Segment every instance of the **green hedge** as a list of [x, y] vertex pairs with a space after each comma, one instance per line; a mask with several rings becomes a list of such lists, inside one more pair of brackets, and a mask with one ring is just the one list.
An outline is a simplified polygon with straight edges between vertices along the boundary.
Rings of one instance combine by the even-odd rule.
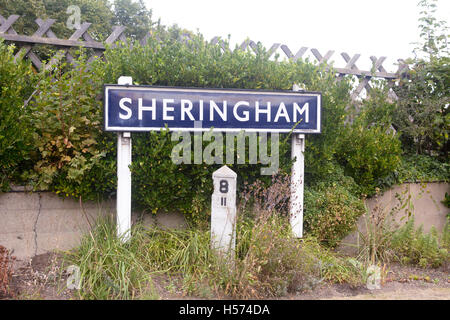
[[26, 123], [25, 119], [28, 113], [28, 109], [23, 107], [25, 102], [34, 90], [34, 86], [36, 82], [36, 76], [32, 68], [30, 63], [19, 60], [19, 62], [15, 64], [14, 53], [14, 46], [5, 44], [0, 38], [0, 190], [8, 190], [11, 181], [20, 180], [20, 167], [26, 166], [26, 160], [28, 160], [33, 149], [30, 137], [31, 137], [32, 128]]

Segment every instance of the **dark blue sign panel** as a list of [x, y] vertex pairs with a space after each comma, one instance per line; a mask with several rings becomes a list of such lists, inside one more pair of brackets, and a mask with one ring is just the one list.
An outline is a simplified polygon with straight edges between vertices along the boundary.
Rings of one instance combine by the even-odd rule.
[[146, 131], [159, 130], [166, 127], [174, 131], [209, 131], [212, 127], [214, 131], [229, 131], [288, 132], [292, 130], [297, 133], [320, 133], [321, 123], [321, 93], [312, 93], [284, 91], [278, 92], [242, 90], [200, 89], [139, 86], [111, 85], [104, 85], [104, 114], [106, 131]]

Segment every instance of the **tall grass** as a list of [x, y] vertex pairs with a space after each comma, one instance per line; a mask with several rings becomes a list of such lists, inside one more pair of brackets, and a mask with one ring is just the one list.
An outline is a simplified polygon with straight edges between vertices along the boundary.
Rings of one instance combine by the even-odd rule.
[[365, 230], [358, 230], [359, 236], [361, 240], [361, 244], [358, 249], [359, 251], [359, 259], [368, 265], [374, 265], [378, 263], [383, 263], [388, 262], [393, 258], [392, 241], [393, 230], [397, 227], [394, 223], [394, 216], [397, 211], [398, 213], [398, 206], [388, 210], [388, 206], [382, 206], [379, 201], [379, 189], [374, 197], [376, 203], [374, 207], [371, 211], [366, 207], [366, 212], [364, 216]]
[[183, 230], [166, 230], [158, 228], [147, 228], [139, 224], [134, 225], [131, 231], [132, 237], [127, 243], [123, 243], [116, 237], [114, 223], [109, 220], [100, 221], [92, 232], [84, 238], [79, 248], [68, 254], [66, 258], [68, 263], [79, 265], [82, 277], [82, 288], [79, 293], [81, 299], [120, 299], [159, 298], [159, 293], [156, 289], [155, 279], [176, 279], [180, 281], [171, 283], [185, 294], [209, 298], [222, 297], [245, 299], [282, 296], [292, 292], [298, 292], [311, 288], [324, 281], [359, 283], [360, 275], [359, 270], [350, 263], [324, 248], [313, 238], [297, 239], [293, 237], [287, 215], [283, 213], [288, 204], [283, 188], [289, 181], [277, 177], [271, 187], [267, 188], [259, 183], [249, 186], [244, 193], [242, 199], [248, 199], [240, 204], [237, 226], [235, 258], [231, 262], [210, 248], [210, 230], [187, 229]]
[[80, 298], [87, 299], [129, 299], [134, 298], [139, 294], [143, 294], [143, 288], [151, 287], [151, 274], [145, 264], [143, 264], [139, 256], [142, 248], [142, 244], [134, 238], [128, 243], [124, 244], [116, 237], [115, 227], [111, 220], [105, 219], [97, 222], [97, 225], [93, 231], [84, 237], [79, 247], [65, 256], [68, 263], [77, 265], [80, 269], [83, 288], [79, 292]]

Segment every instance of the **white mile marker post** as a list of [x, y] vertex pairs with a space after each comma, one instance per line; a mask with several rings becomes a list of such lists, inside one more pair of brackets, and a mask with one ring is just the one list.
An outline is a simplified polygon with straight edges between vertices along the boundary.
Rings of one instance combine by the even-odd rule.
[[[293, 233], [296, 238], [303, 238], [303, 209], [304, 187], [304, 162], [305, 140], [305, 134], [292, 133], [291, 150], [291, 158], [295, 160], [292, 167], [291, 178], [291, 192], [290, 215], [290, 222]], [[303, 91], [298, 85], [294, 84], [293, 87], [293, 91]]]
[[[132, 153], [131, 132], [118, 132], [117, 149], [117, 192], [116, 209], [117, 213], [116, 217], [117, 227], [117, 235], [123, 242], [127, 242], [130, 238], [131, 220], [131, 172], [129, 166], [131, 165], [132, 157]], [[132, 77], [121, 76], [118, 80], [118, 85], [132, 85]]]
[[226, 255], [233, 262], [234, 258], [236, 231], [236, 186], [237, 174], [225, 165], [213, 173], [212, 178], [213, 176], [214, 191], [211, 200], [211, 247]]

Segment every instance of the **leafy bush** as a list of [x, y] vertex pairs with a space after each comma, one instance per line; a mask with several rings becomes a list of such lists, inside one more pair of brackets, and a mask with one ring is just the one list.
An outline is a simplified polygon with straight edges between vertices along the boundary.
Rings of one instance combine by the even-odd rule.
[[[370, 92], [368, 98], [361, 103], [360, 111], [356, 118], [355, 123], [350, 130], [353, 130], [359, 125], [361, 129], [375, 127], [379, 129], [371, 129], [382, 131], [380, 135], [376, 134], [377, 138], [384, 138], [383, 141], [377, 149], [385, 148], [385, 155], [380, 158], [380, 153], [374, 153], [372, 148], [366, 148], [364, 144], [355, 148], [359, 152], [366, 152], [368, 149], [367, 157], [364, 158], [367, 162], [366, 168], [371, 167], [371, 170], [376, 170], [372, 176], [377, 179], [369, 178], [369, 180], [364, 182], [363, 188], [368, 195], [373, 195], [374, 187], [378, 187], [384, 189], [393, 185], [406, 182], [435, 181], [448, 181], [449, 177], [449, 166], [446, 159], [428, 154], [416, 154], [415, 150], [412, 154], [410, 147], [414, 145], [411, 141], [407, 142], [407, 134], [401, 130], [397, 121], [400, 113], [401, 113], [399, 103], [390, 101], [389, 98], [389, 88], [384, 81], [378, 81]], [[338, 142], [347, 149], [352, 149], [352, 145], [349, 143], [353, 137], [350, 131], [344, 133], [344, 138]], [[353, 174], [360, 174], [346, 165], [346, 174], [352, 175], [358, 183], [365, 178], [356, 178]], [[382, 173], [379, 169], [382, 159], [386, 166]], [[347, 163], [343, 156], [337, 156], [340, 160], [341, 164]], [[392, 135], [391, 143], [383, 133]], [[397, 139], [402, 142], [401, 151], [399, 150]], [[359, 158], [351, 154], [349, 157], [354, 161]], [[360, 143], [365, 143], [357, 138], [353, 142]], [[397, 128], [400, 131], [396, 133], [393, 127]], [[366, 136], [371, 134], [365, 132]], [[366, 175], [371, 175], [368, 171]]]
[[323, 243], [331, 247], [336, 246], [348, 233], [354, 229], [358, 217], [363, 214], [365, 210], [363, 201], [350, 192], [348, 188], [337, 183], [319, 185], [315, 187], [306, 188], [304, 196], [304, 227], [306, 233], [315, 237]]
[[450, 181], [450, 164], [447, 162], [442, 162], [435, 157], [427, 155], [414, 154], [412, 155], [404, 155], [402, 158], [402, 162], [396, 173], [398, 181], [403, 182], [446, 182]]
[[[110, 48], [105, 52], [106, 61], [96, 61], [89, 73], [82, 53], [72, 66], [62, 63], [54, 72], [40, 73], [39, 94], [35, 95], [31, 107], [33, 114], [28, 118], [34, 131], [33, 142], [36, 152], [30, 152], [35, 167], [23, 175], [37, 188], [52, 190], [58, 193], [88, 199], [113, 195], [115, 188], [115, 136], [101, 131], [101, 104], [96, 99], [101, 90], [102, 83], [115, 83], [120, 75], [131, 75], [135, 84], [205, 87], [264, 89], [291, 89], [293, 83], [301, 83], [309, 90], [321, 91], [324, 111], [322, 134], [307, 139], [307, 181], [313, 183], [330, 176], [336, 166], [333, 158], [336, 152], [336, 141], [344, 128], [345, 108], [349, 100], [349, 80], [337, 81], [333, 72], [305, 61], [273, 61], [260, 44], [256, 53], [237, 50], [222, 50], [219, 46], [208, 43], [199, 35], [193, 35], [193, 40], [187, 43], [178, 40], [180, 29], [160, 30], [148, 39], [148, 44]], [[169, 158], [173, 144], [168, 133], [156, 133], [133, 134], [133, 204], [149, 212], [155, 212], [160, 209], [177, 209], [205, 220], [211, 191], [210, 176], [217, 166], [195, 165], [174, 165]], [[258, 178], [261, 164], [232, 166], [242, 179], [237, 186], [242, 190], [243, 181], [252, 182]], [[290, 172], [290, 135], [281, 135], [280, 160], [281, 171]], [[271, 177], [261, 177], [267, 184]]]
[[[100, 101], [96, 100], [97, 94], [101, 92], [102, 80], [101, 73], [90, 71], [85, 57], [82, 53], [74, 64], [65, 72], [66, 65], [62, 63], [56, 66], [56, 72], [42, 72], [36, 97], [30, 104], [29, 122], [33, 128], [33, 144], [37, 151], [33, 171], [28, 172], [27, 176], [35, 187], [44, 190], [52, 190], [63, 194], [77, 197], [81, 196], [86, 199], [94, 199], [99, 193], [103, 193], [114, 188], [115, 181], [113, 173], [114, 162], [110, 159], [104, 159], [108, 152], [113, 153], [114, 147], [108, 140], [107, 135], [102, 132], [102, 109]], [[57, 81], [52, 81], [55, 76]]]
[[395, 91], [400, 98], [394, 119], [394, 123], [401, 134], [403, 145], [407, 151], [420, 154], [426, 154], [448, 159], [449, 145], [450, 116], [448, 106], [450, 101], [448, 88], [450, 69], [450, 58], [441, 58], [428, 62], [416, 63], [413, 68], [409, 73], [409, 80], [401, 82]]
[[348, 116], [346, 109], [350, 102], [351, 85], [349, 79], [344, 78], [343, 81], [336, 82], [336, 77], [334, 73], [320, 71], [323, 66], [313, 68], [312, 66], [308, 72], [312, 74], [310, 81], [312, 82], [311, 87], [307, 86], [308, 90], [316, 90], [322, 92], [322, 132], [318, 135], [307, 135], [305, 146], [305, 156], [305, 177], [306, 183], [315, 184], [335, 176], [336, 172], [336, 156], [339, 152], [339, 142], [342, 133], [346, 130], [345, 123]]
[[[448, 192], [446, 192], [443, 200], [441, 201], [444, 205], [445, 206], [448, 208], [450, 208], [450, 194], [449, 196]], [[449, 216], [446, 217], [449, 218]]]
[[421, 42], [415, 51], [416, 58], [406, 60], [410, 68], [394, 89], [399, 98], [398, 107], [394, 116], [394, 123], [402, 134], [402, 140], [404, 149], [412, 153], [433, 155], [437, 156], [446, 161], [450, 147], [450, 116], [448, 107], [450, 100], [450, 62], [448, 42], [449, 33], [446, 21], [438, 21], [434, 15], [437, 7], [435, 0], [421, 0], [419, 4], [421, 11], [419, 25]]
[[217, 169], [217, 166], [209, 166], [205, 164], [185, 164], [177, 165], [173, 163], [170, 154], [172, 149], [177, 142], [171, 142], [171, 133], [167, 130], [161, 130], [160, 132], [156, 132], [137, 134], [133, 134], [133, 163], [131, 167], [132, 175], [133, 196], [139, 207], [143, 208], [148, 211], [154, 213], [161, 209], [167, 209], [174, 208], [188, 214], [194, 214], [198, 208], [203, 209], [208, 206], [207, 200], [210, 200], [210, 196], [212, 192], [212, 186], [210, 180], [213, 171]]
[[346, 174], [352, 177], [360, 187], [362, 193], [369, 196], [375, 194], [375, 188], [380, 185], [380, 181], [397, 169], [400, 164], [401, 158], [401, 145], [396, 136], [385, 132], [384, 128], [377, 126], [373, 126], [368, 128], [356, 121], [344, 131], [339, 142], [339, 151], [336, 156], [338, 160], [343, 166]]
[[28, 109], [24, 107], [24, 103], [33, 91], [36, 78], [30, 63], [19, 59], [16, 64], [14, 60], [14, 46], [5, 44], [0, 38], [0, 144], [0, 190], [7, 190], [10, 182], [20, 174], [19, 168], [24, 165], [24, 160], [29, 159], [29, 154], [32, 149], [31, 138], [31, 129], [26, 120]]

